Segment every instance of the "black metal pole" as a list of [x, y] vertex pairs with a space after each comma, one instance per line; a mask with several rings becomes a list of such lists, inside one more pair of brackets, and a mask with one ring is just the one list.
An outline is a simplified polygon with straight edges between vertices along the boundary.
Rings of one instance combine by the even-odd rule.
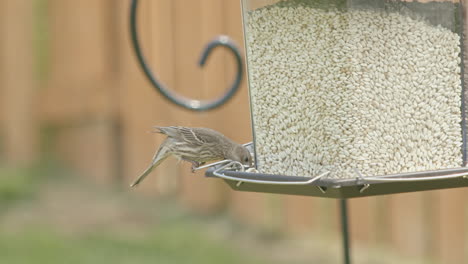
[[347, 200], [345, 199], [341, 199], [340, 202], [341, 219], [342, 231], [343, 242], [344, 258], [344, 263], [347, 264], [351, 264], [350, 255], [350, 245], [349, 238], [348, 219], [348, 215]]

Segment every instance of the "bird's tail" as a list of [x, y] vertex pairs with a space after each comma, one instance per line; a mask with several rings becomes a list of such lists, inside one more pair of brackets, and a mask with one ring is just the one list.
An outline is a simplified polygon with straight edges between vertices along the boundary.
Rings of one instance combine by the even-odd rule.
[[166, 159], [170, 155], [169, 150], [170, 149], [166, 146], [167, 140], [165, 140], [161, 145], [161, 146], [154, 156], [151, 164], [130, 186], [133, 187], [137, 185], [142, 181], [143, 181], [146, 176], [150, 174], [150, 172]]

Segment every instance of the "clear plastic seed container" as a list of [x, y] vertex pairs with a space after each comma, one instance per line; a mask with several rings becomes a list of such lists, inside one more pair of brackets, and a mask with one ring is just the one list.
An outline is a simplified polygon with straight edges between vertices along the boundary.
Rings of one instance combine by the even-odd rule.
[[257, 170], [265, 174], [312, 177], [327, 172], [326, 179], [347, 179], [359, 177], [378, 177], [388, 175], [412, 175], [416, 172], [444, 171], [464, 167], [466, 163], [464, 72], [463, 57], [464, 45], [463, 41], [465, 1], [403, 1], [381, 0], [294, 0], [284, 1], [262, 0], [242, 0], [247, 63]]

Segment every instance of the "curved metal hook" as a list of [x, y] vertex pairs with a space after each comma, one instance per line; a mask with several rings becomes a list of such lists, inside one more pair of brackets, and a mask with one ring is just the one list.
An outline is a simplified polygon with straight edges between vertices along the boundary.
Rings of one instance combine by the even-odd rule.
[[138, 61], [146, 76], [155, 89], [163, 95], [167, 99], [173, 103], [184, 108], [195, 111], [207, 111], [219, 107], [228, 101], [235, 93], [238, 89], [243, 76], [243, 62], [239, 51], [235, 43], [227, 36], [222, 35], [209, 42], [205, 48], [199, 61], [199, 65], [203, 67], [212, 50], [220, 46], [225, 47], [231, 51], [235, 58], [237, 66], [237, 73], [234, 82], [226, 92], [219, 98], [212, 100], [198, 100], [187, 98], [169, 90], [154, 76], [143, 55], [139, 42], [137, 31], [137, 21], [136, 16], [137, 12], [138, 0], [132, 0], [130, 11], [130, 28], [132, 44], [137, 57]]

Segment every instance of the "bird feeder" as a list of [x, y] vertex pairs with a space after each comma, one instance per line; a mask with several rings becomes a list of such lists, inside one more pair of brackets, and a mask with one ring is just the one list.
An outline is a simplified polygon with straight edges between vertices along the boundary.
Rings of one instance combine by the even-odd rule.
[[234, 190], [345, 198], [468, 186], [466, 123], [466, 103], [464, 70], [465, 30], [465, 1], [333, 0], [242, 0], [243, 20], [253, 134], [256, 171], [240, 171], [226, 165], [210, 169], [207, 175], [223, 178]]

